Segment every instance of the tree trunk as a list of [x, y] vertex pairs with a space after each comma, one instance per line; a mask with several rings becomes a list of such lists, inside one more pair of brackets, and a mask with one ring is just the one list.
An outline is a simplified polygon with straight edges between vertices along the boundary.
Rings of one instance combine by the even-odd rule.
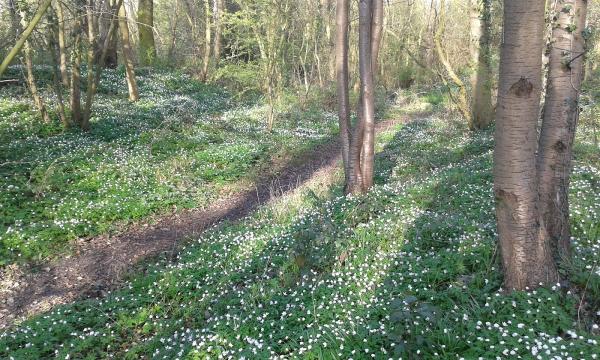
[[[107, 42], [104, 37], [102, 42], [108, 45], [106, 52], [105, 68], [113, 69], [117, 68], [118, 64], [118, 40], [116, 36], [110, 36], [115, 34], [110, 34], [110, 27], [113, 20], [113, 15], [112, 8], [115, 6], [116, 0], [104, 0], [102, 7], [102, 12], [104, 16], [101, 17], [101, 21], [102, 27], [100, 33], [109, 38]], [[108, 13], [108, 16], [104, 15]]]
[[446, 4], [445, 0], [440, 0], [439, 24], [434, 36], [434, 40], [435, 50], [439, 60], [444, 67], [450, 79], [459, 89], [458, 96], [455, 102], [461, 115], [466, 119], [470, 129], [474, 129], [472, 121], [471, 112], [469, 108], [466, 86], [460, 78], [455, 72], [447, 57], [446, 53], [442, 45], [442, 36], [445, 30], [446, 12]]
[[211, 9], [209, 0], [205, 0], [205, 38], [203, 60], [203, 67], [201, 73], [201, 80], [205, 82], [208, 75], [209, 66], [210, 64], [211, 48]]
[[30, 22], [21, 35], [21, 36], [15, 45], [8, 54], [0, 65], [0, 77], [4, 73], [10, 64], [21, 50], [25, 44], [31, 34], [51, 4], [53, 0], [46, 0], [38, 9]]
[[90, 44], [88, 52], [88, 68], [86, 104], [81, 128], [86, 131], [89, 130], [93, 104], [97, 89], [106, 61], [110, 47], [110, 42], [114, 34], [118, 21], [118, 9], [123, 5], [123, 0], [118, 0], [110, 11], [110, 15], [111, 19], [107, 33], [103, 44], [100, 48], [100, 54], [96, 60], [93, 49], [97, 48], [95, 33], [95, 24], [97, 20], [94, 16], [93, 9], [94, 0], [89, 0], [89, 5], [87, 10], [88, 28], [88, 36]]
[[139, 92], [135, 75], [135, 68], [132, 48], [130, 42], [130, 37], [126, 11], [124, 2], [119, 8], [118, 13], [119, 33], [120, 33], [123, 58], [126, 72], [126, 78], [128, 87], [129, 99], [130, 101], [134, 102], [139, 100]]
[[585, 44], [583, 32], [585, 28], [587, 8], [587, 0], [558, 0], [557, 7], [558, 18], [552, 33], [552, 43], [549, 58], [549, 68], [547, 88], [542, 127], [539, 141], [538, 170], [540, 205], [540, 218], [542, 238], [550, 243], [553, 249], [558, 249], [558, 257], [568, 257], [570, 253], [570, 228], [568, 194], [573, 145], [578, 116], [578, 100], [583, 76]]
[[[363, 15], [359, 20], [359, 67], [361, 83], [362, 104], [364, 127], [364, 136], [363, 140], [361, 168], [363, 185], [363, 191], [366, 191], [372, 187], [374, 183], [374, 154], [375, 132], [375, 110], [374, 106], [375, 86], [374, 78], [378, 68], [378, 56], [380, 47], [383, 21], [383, 0], [369, 0], [359, 3], [359, 16]], [[360, 26], [364, 25], [364, 29]]]
[[[50, 123], [51, 119], [47, 111], [44, 101], [39, 93], [34, 74], [32, 55], [32, 51], [31, 46], [29, 40], [25, 40], [23, 47], [24, 57], [23, 55], [26, 71], [26, 82], [29, 90], [34, 102], [35, 107], [36, 107], [45, 123]], [[27, 24], [25, 19], [26, 13], [25, 11], [21, 11], [19, 17], [20, 19], [14, 21], [16, 22], [20, 22], [21, 26], [25, 27]]]
[[141, 66], [148, 66], [154, 63], [157, 55], [154, 36], [153, 7], [153, 0], [139, 0], [137, 17], [139, 32], [139, 58]]
[[82, 120], [83, 118], [81, 106], [81, 69], [82, 47], [81, 41], [82, 39], [83, 24], [82, 19], [83, 13], [80, 7], [84, 5], [79, 1], [77, 5], [75, 13], [76, 15], [73, 29], [74, 39], [73, 38], [72, 62], [70, 92], [70, 106], [72, 115], [71, 122], [81, 127]]
[[337, 0], [336, 17], [336, 35], [335, 56], [337, 83], [338, 109], [338, 116], [342, 148], [342, 156], [344, 167], [346, 192], [349, 192], [350, 182], [350, 172], [349, 161], [350, 139], [351, 135], [350, 130], [350, 113], [349, 90], [349, 69], [348, 58], [349, 38], [348, 34], [349, 30], [349, 0]]
[[58, 42], [59, 64], [62, 86], [69, 86], [69, 77], [67, 69], [67, 51], [66, 42], [65, 21], [63, 5], [61, 1], [58, 1], [56, 4], [55, 11], [57, 16], [58, 26], [57, 33], [58, 31]]
[[222, 45], [222, 38], [223, 16], [225, 9], [224, 4], [224, 0], [214, 0], [214, 28], [215, 35], [213, 51], [213, 63], [217, 66], [219, 62], [221, 57]]
[[89, 130], [90, 124], [91, 110], [95, 89], [93, 86], [94, 79], [95, 51], [97, 47], [96, 33], [94, 24], [96, 20], [95, 17], [94, 0], [88, 0], [86, 10], [88, 41], [87, 68], [87, 93], [84, 113], [80, 125], [81, 129], [85, 131]]
[[473, 73], [471, 78], [472, 90], [472, 95], [471, 112], [473, 129], [482, 129], [488, 127], [493, 120], [494, 112], [492, 102], [492, 70], [490, 62], [491, 53], [490, 44], [491, 8], [491, 0], [471, 0], [470, 16], [471, 24], [471, 38], [470, 47], [473, 66]]
[[505, 0], [504, 5], [504, 41], [501, 52], [497, 123], [495, 138], [494, 165], [494, 191], [496, 199], [496, 211], [498, 232], [505, 278], [505, 287], [510, 290], [514, 289], [521, 290], [538, 287], [542, 284], [556, 283], [558, 279], [557, 270], [549, 247], [539, 236], [538, 196], [536, 174], [536, 154], [537, 125], [541, 93], [542, 54], [543, 46], [545, 0], [526, 1], [516, 0]]

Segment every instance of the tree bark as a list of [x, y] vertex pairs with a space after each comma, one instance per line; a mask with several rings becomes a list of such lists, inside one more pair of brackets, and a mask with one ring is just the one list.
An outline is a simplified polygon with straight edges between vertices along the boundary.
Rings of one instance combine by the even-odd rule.
[[553, 249], [558, 249], [557, 256], [563, 258], [570, 256], [570, 228], [568, 195], [574, 139], [578, 117], [579, 97], [583, 74], [584, 64], [585, 40], [582, 32], [586, 29], [587, 0], [558, 0], [557, 5], [557, 22], [553, 28], [551, 48], [549, 58], [549, 68], [546, 97], [544, 106], [542, 127], [539, 142], [539, 148], [537, 164], [539, 183], [540, 209], [540, 218], [542, 238], [550, 243]]
[[30, 22], [23, 32], [21, 36], [17, 42], [0, 65], [0, 75], [1, 77], [10, 64], [21, 50], [25, 44], [31, 34], [40, 21], [47, 10], [50, 6], [53, 0], [46, 0], [38, 9]]
[[205, 10], [205, 39], [203, 59], [203, 67], [201, 73], [201, 80], [206, 81], [208, 74], [209, 67], [210, 63], [211, 49], [211, 9], [209, 0], [204, 0]]
[[[49, 115], [44, 101], [39, 93], [34, 74], [31, 45], [29, 40], [25, 40], [23, 47], [23, 56], [26, 72], [26, 82], [35, 106], [45, 123], [50, 123], [51, 119]], [[23, 28], [28, 24], [25, 19], [26, 13], [24, 9], [20, 9], [18, 19], [12, 20], [16, 23], [20, 23]], [[17, 16], [15, 11], [14, 16]], [[18, 28], [19, 32], [21, 28]]]
[[375, 132], [375, 108], [374, 104], [375, 88], [374, 75], [377, 71], [378, 65], [378, 58], [381, 40], [383, 21], [383, 0], [371, 0], [359, 3], [359, 16], [363, 15], [359, 20], [359, 69], [361, 82], [362, 104], [364, 127], [364, 136], [363, 140], [361, 169], [363, 184], [363, 191], [367, 191], [374, 185], [374, 154]]
[[470, 47], [473, 66], [473, 73], [471, 79], [472, 89], [471, 112], [473, 130], [486, 128], [492, 123], [494, 116], [494, 112], [492, 102], [492, 70], [490, 62], [491, 53], [490, 44], [491, 10], [491, 0], [471, 0], [470, 14], [471, 26], [471, 37]]
[[139, 0], [137, 17], [139, 32], [139, 58], [141, 66], [148, 66], [153, 64], [157, 57], [154, 35], [154, 23], [153, 0]]
[[57, 33], [58, 37], [59, 67], [60, 71], [62, 86], [69, 86], [69, 75], [67, 69], [67, 59], [68, 53], [67, 51], [66, 40], [65, 21], [63, 5], [61, 1], [58, 1], [55, 8], [57, 17], [58, 25]]
[[128, 87], [129, 100], [134, 102], [139, 100], [139, 92], [135, 75], [135, 68], [132, 48], [131, 47], [129, 29], [127, 21], [127, 16], [124, 2], [119, 8], [118, 13], [118, 17], [119, 31], [121, 39], [122, 54], [126, 72], [126, 79]]
[[338, 117], [342, 148], [342, 156], [344, 167], [346, 192], [348, 192], [350, 184], [350, 172], [349, 161], [350, 139], [351, 136], [349, 91], [349, 67], [348, 58], [349, 38], [348, 34], [349, 30], [349, 0], [337, 0], [336, 17], [336, 23], [335, 64], [337, 80], [338, 112]]
[[223, 17], [225, 10], [224, 4], [224, 0], [214, 0], [214, 28], [215, 35], [213, 51], [213, 63], [217, 66], [220, 61], [222, 48], [222, 37]]
[[106, 52], [105, 67], [108, 68], [113, 69], [117, 68], [118, 64], [118, 40], [114, 33], [110, 34], [110, 27], [113, 21], [113, 17], [114, 13], [112, 8], [115, 6], [116, 0], [105, 0], [102, 4], [102, 8], [101, 25], [102, 25], [100, 33], [109, 38], [107, 42], [105, 38], [101, 38], [103, 43], [108, 45]]
[[506, 0], [504, 4], [504, 40], [501, 51], [497, 122], [495, 137], [494, 166], [494, 191], [496, 199], [496, 217], [505, 278], [505, 287], [510, 290], [514, 289], [521, 290], [558, 282], [558, 276], [550, 248], [540, 237], [536, 167], [537, 124], [540, 104], [545, 0], [526, 1], [516, 0]]
[[450, 79], [458, 88], [458, 97], [455, 102], [461, 115], [466, 119], [470, 129], [474, 129], [468, 102], [468, 98], [465, 84], [455, 72], [447, 57], [446, 53], [442, 45], [442, 36], [445, 30], [446, 12], [446, 4], [445, 0], [440, 0], [439, 24], [434, 36], [434, 40], [435, 50], [439, 60], [444, 67]]
[[81, 69], [82, 47], [81, 41], [82, 39], [83, 24], [82, 19], [83, 14], [81, 7], [83, 6], [82, 1], [78, 1], [75, 13], [76, 15], [73, 30], [74, 37], [73, 41], [72, 62], [70, 85], [70, 96], [71, 118], [71, 122], [81, 127], [83, 116], [81, 106]]

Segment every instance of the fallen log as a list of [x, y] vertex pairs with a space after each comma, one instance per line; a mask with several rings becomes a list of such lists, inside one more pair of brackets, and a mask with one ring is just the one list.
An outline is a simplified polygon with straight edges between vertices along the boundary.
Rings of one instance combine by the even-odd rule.
[[11, 85], [18, 85], [20, 84], [20, 80], [18, 79], [7, 79], [5, 80], [0, 80], [0, 87], [8, 86]]

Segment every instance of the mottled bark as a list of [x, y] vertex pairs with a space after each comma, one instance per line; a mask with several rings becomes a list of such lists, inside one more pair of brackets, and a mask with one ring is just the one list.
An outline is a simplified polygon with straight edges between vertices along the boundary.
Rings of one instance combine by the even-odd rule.
[[573, 145], [578, 115], [578, 103], [583, 74], [585, 43], [583, 32], [585, 28], [587, 8], [587, 0], [560, 0], [556, 2], [557, 19], [553, 30], [549, 61], [549, 70], [543, 120], [539, 143], [539, 152], [537, 164], [539, 184], [541, 233], [544, 240], [550, 243], [560, 257], [568, 257], [570, 253], [570, 230], [568, 194]]
[[536, 161], [537, 129], [541, 92], [541, 78], [545, 0], [526, 1], [516, 0], [506, 0], [504, 4], [504, 40], [501, 51], [500, 72], [494, 158], [494, 191], [496, 199], [496, 211], [499, 239], [505, 278], [505, 288], [521, 290], [545, 284], [555, 283], [558, 279], [557, 270], [548, 244], [539, 237], [538, 184], [536, 176]]
[[494, 116], [494, 112], [492, 102], [492, 78], [490, 38], [491, 16], [491, 0], [471, 0], [470, 14], [471, 30], [470, 49], [473, 66], [473, 73], [471, 78], [472, 92], [471, 109], [472, 123], [472, 130], [486, 128], [492, 123]]
[[142, 66], [147, 66], [153, 64], [157, 56], [154, 35], [154, 23], [153, 0], [139, 0], [137, 16], [139, 35], [139, 61]]
[[126, 74], [126, 79], [128, 87], [129, 100], [134, 102], [139, 100], [139, 92], [135, 75], [135, 69], [133, 53], [131, 46], [130, 39], [129, 29], [127, 21], [127, 15], [124, 3], [119, 7], [118, 14], [118, 20], [122, 51]]

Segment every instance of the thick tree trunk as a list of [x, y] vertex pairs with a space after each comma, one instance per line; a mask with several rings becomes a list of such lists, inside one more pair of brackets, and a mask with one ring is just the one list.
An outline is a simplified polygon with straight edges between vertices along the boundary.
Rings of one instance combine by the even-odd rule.
[[153, 0], [139, 0], [137, 17], [139, 33], [139, 58], [141, 66], [147, 66], [153, 64], [157, 56], [154, 35], [154, 23]]
[[473, 73], [471, 78], [472, 90], [472, 95], [471, 112], [473, 129], [482, 129], [488, 127], [494, 119], [494, 112], [492, 102], [492, 71], [490, 61], [491, 54], [490, 43], [491, 9], [491, 0], [471, 0], [470, 16], [471, 24], [471, 38], [470, 47], [473, 66]]
[[550, 248], [539, 236], [538, 198], [536, 172], [537, 123], [540, 103], [545, 0], [526, 1], [516, 0], [506, 0], [504, 4], [504, 41], [501, 52], [497, 123], [495, 138], [494, 165], [494, 191], [496, 199], [496, 211], [499, 239], [502, 256], [506, 289], [522, 290], [556, 282], [558, 278], [557, 271]]
[[570, 228], [568, 194], [573, 144], [578, 116], [578, 99], [582, 81], [584, 64], [585, 40], [582, 33], [585, 29], [587, 6], [587, 0], [558, 0], [557, 5], [558, 20], [553, 28], [551, 48], [549, 58], [549, 71], [543, 121], [539, 142], [539, 152], [537, 165], [538, 171], [540, 203], [540, 218], [542, 238], [550, 243], [553, 248], [557, 248], [559, 257], [568, 257], [570, 253]]
[[134, 102], [139, 100], [139, 92], [135, 75], [135, 68], [132, 48], [131, 47], [129, 29], [127, 21], [127, 16], [125, 6], [123, 3], [119, 8], [118, 15], [119, 31], [121, 40], [121, 44], [123, 57], [123, 61], [125, 66], [129, 97], [130, 101]]
[[337, 0], [336, 17], [336, 42], [335, 59], [337, 79], [338, 113], [339, 124], [342, 148], [342, 156], [344, 167], [346, 192], [349, 192], [350, 178], [349, 157], [351, 132], [350, 131], [350, 113], [349, 90], [349, 65], [348, 60], [349, 38], [348, 34], [349, 30], [349, 0]]

